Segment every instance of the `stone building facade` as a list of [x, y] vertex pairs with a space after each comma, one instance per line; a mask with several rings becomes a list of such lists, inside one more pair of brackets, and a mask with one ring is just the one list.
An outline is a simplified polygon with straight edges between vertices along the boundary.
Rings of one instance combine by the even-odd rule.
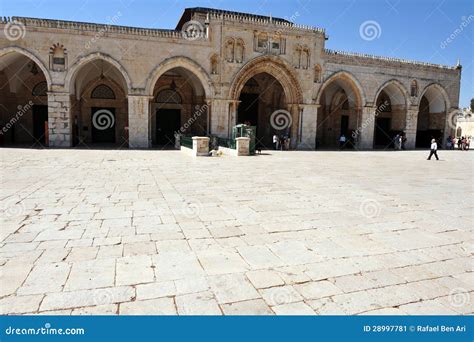
[[407, 148], [424, 147], [432, 136], [442, 139], [454, 132], [453, 118], [458, 107], [461, 71], [461, 66], [448, 66], [327, 50], [325, 46], [327, 37], [323, 29], [298, 25], [283, 19], [204, 8], [191, 8], [185, 10], [175, 30], [152, 29], [17, 17], [0, 20], [0, 143], [5, 144], [46, 144], [53, 147], [67, 147], [102, 143], [134, 148], [147, 148], [157, 145], [174, 145], [173, 134], [177, 131], [190, 135], [215, 135], [223, 138], [230, 137], [233, 125], [247, 123], [257, 127], [257, 143], [268, 147], [274, 134], [288, 135], [293, 149], [331, 148], [337, 146], [340, 134], [346, 135], [353, 147], [361, 149], [387, 148], [394, 134], [404, 132]]

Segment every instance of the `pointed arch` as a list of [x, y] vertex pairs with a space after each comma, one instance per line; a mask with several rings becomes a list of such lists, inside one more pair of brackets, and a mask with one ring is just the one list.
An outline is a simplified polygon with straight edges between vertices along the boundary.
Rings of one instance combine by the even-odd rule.
[[166, 72], [175, 68], [181, 68], [185, 69], [190, 72], [199, 79], [203, 88], [204, 88], [206, 98], [207, 97], [213, 97], [214, 92], [211, 79], [205, 69], [196, 62], [188, 57], [182, 56], [178, 56], [176, 57], [172, 57], [165, 60], [156, 66], [149, 74], [146, 81], [145, 91], [148, 96], [153, 96], [154, 87], [159, 78]]
[[[335, 82], [338, 82], [349, 86], [349, 89], [344, 89], [349, 96], [350, 92], [347, 90], [352, 90], [352, 92], [355, 97], [354, 99], [357, 107], [361, 107], [365, 106], [366, 100], [365, 93], [360, 83], [356, 77], [352, 74], [346, 71], [338, 71], [333, 74], [323, 83], [318, 92], [316, 98], [316, 104], [319, 105], [321, 104], [321, 98], [324, 91], [327, 87]], [[341, 87], [344, 88], [344, 86]]]
[[122, 64], [110, 56], [106, 54], [99, 52], [95, 52], [79, 58], [73, 63], [68, 72], [65, 79], [64, 86], [66, 92], [70, 93], [73, 89], [73, 83], [79, 70], [85, 65], [96, 60], [101, 60], [105, 61], [109, 63], [117, 69], [123, 77], [125, 84], [127, 92], [130, 93], [132, 88], [132, 82], [130, 77], [126, 69], [122, 65]]
[[234, 77], [230, 87], [229, 96], [230, 99], [238, 100], [241, 91], [249, 79], [260, 73], [267, 73], [274, 77], [282, 86], [287, 97], [288, 103], [297, 104], [303, 102], [301, 88], [292, 67], [285, 61], [281, 58], [274, 56], [261, 56], [253, 59], [245, 64], [237, 73]]
[[40, 58], [33, 53], [26, 49], [14, 46], [4, 48], [0, 49], [0, 57], [2, 57], [8, 54], [13, 53], [18, 53], [22, 55], [23, 55], [31, 60], [36, 63], [43, 73], [47, 82], [48, 90], [51, 90], [52, 83], [52, 79], [48, 69], [45, 65]]
[[401, 105], [408, 106], [409, 93], [405, 86], [399, 81], [395, 79], [390, 79], [381, 85], [378, 89], [373, 100], [373, 103], [376, 104], [377, 100], [383, 90], [390, 98], [390, 100], [393, 105]]

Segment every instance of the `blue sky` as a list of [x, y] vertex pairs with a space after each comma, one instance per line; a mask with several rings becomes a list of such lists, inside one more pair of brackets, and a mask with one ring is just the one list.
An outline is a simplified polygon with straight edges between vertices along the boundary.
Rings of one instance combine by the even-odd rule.
[[[474, 94], [474, 61], [474, 0], [302, 0], [212, 0], [208, 1], [156, 0], [18, 0], [0, 0], [0, 16], [23, 16], [106, 23], [120, 11], [118, 25], [158, 28], [174, 28], [185, 7], [210, 7], [287, 18], [297, 23], [325, 28], [329, 38], [326, 44], [327, 48], [410, 59], [455, 66], [458, 57], [463, 65], [460, 106], [467, 107]], [[369, 20], [376, 21], [380, 27], [380, 36], [372, 40], [362, 40], [359, 30], [361, 24]], [[461, 26], [464, 21], [465, 25], [460, 33], [455, 33]], [[451, 42], [446, 41], [451, 35], [455, 35]]]

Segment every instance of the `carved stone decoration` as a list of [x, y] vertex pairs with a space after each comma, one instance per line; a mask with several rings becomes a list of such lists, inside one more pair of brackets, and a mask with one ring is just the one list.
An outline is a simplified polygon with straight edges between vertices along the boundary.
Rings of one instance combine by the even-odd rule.
[[55, 71], [63, 71], [67, 69], [67, 53], [66, 49], [62, 44], [58, 43], [57, 43], [50, 47], [49, 57], [49, 61], [50, 69], [54, 70]]
[[235, 41], [233, 38], [229, 38], [226, 40], [225, 49], [225, 57], [226, 61], [231, 63], [234, 62]]
[[235, 62], [239, 63], [243, 63], [243, 62], [245, 58], [245, 48], [244, 41], [240, 38], [236, 40], [235, 51]]
[[215, 54], [211, 56], [210, 60], [210, 64], [211, 74], [215, 75], [219, 74], [219, 58], [217, 54]]

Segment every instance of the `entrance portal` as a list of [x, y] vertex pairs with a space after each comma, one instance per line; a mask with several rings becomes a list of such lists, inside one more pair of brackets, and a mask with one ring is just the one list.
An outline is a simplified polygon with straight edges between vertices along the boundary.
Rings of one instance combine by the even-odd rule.
[[283, 122], [276, 121], [271, 115], [277, 111], [282, 111], [286, 112], [287, 107], [284, 90], [280, 83], [272, 75], [265, 73], [260, 73], [249, 79], [245, 84], [240, 94], [239, 99], [240, 103], [238, 108], [237, 119], [237, 124], [246, 124], [252, 126], [256, 126], [256, 146], [259, 148], [273, 148], [273, 135], [284, 136], [290, 137], [291, 126], [292, 122], [291, 117], [285, 117]]
[[175, 140], [174, 136], [175, 132], [179, 131], [181, 126], [181, 110], [177, 109], [158, 109], [156, 113], [156, 143], [159, 145], [167, 145], [174, 146]]

